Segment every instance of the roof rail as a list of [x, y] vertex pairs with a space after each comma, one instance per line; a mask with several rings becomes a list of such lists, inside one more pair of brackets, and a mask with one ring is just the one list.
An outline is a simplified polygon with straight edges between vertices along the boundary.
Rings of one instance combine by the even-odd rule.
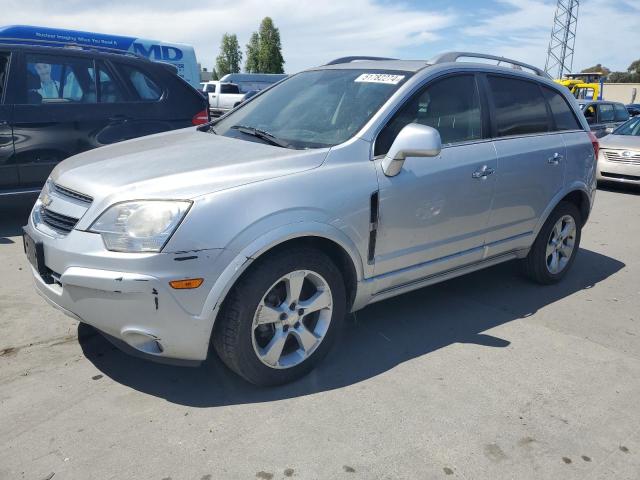
[[396, 60], [395, 58], [382, 57], [368, 56], [346, 56], [348, 57], [343, 57], [335, 59], [324, 65], [334, 65], [339, 64], [350, 63], [356, 61], [364, 61], [369, 60], [373, 61]]
[[64, 42], [52, 40], [26, 39], [22, 38], [0, 37], [0, 44], [9, 44], [31, 46], [41, 46], [57, 48], [64, 48], [88, 51], [95, 51], [129, 56], [141, 59], [146, 59], [146, 58], [133, 52], [107, 47], [100, 46], [86, 45], [70, 42]]
[[456, 62], [459, 58], [464, 57], [476, 58], [494, 60], [498, 62], [498, 65], [503, 62], [513, 65], [515, 67], [521, 67], [530, 70], [540, 77], [551, 78], [546, 72], [539, 68], [519, 61], [503, 57], [486, 54], [467, 52], [445, 52], [435, 57], [427, 62], [433, 65], [452, 62]]

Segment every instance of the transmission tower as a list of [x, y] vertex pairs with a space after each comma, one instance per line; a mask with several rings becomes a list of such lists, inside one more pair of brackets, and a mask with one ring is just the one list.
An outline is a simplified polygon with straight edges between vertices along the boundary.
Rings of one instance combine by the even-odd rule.
[[573, 63], [579, 4], [579, 0], [558, 0], [548, 49], [548, 53], [544, 71], [556, 78], [562, 78], [563, 74], [571, 72]]

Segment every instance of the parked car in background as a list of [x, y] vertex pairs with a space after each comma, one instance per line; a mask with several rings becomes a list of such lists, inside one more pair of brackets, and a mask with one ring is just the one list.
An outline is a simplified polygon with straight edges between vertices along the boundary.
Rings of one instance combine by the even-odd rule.
[[631, 119], [614, 130], [612, 134], [606, 136], [600, 139], [600, 151], [598, 159], [597, 172], [597, 178], [601, 181], [606, 181], [626, 183], [630, 183], [640, 185], [640, 116]]
[[627, 110], [628, 111], [630, 116], [632, 117], [640, 115], [640, 104], [629, 104], [625, 106]]
[[[346, 313], [406, 292], [510, 260], [520, 259], [532, 280], [542, 284], [559, 283], [570, 270], [580, 246], [581, 229], [589, 217], [594, 198], [597, 142], [570, 92], [536, 67], [495, 56], [452, 52], [428, 61], [377, 60], [350, 57], [294, 75], [257, 95], [218, 120], [198, 128], [165, 133], [84, 153], [56, 167], [31, 214], [23, 239], [38, 293], [71, 317], [90, 324], [139, 353], [156, 359], [202, 361], [214, 350], [228, 367], [252, 383], [270, 385], [291, 381], [310, 371], [327, 353], [339, 334]], [[521, 70], [483, 63], [457, 62], [461, 56], [516, 65]]]
[[202, 91], [206, 93], [208, 97], [210, 113], [214, 116], [218, 116], [226, 113], [242, 102], [244, 98], [245, 94], [240, 92], [238, 85], [219, 81], [201, 82]]
[[578, 100], [581, 109], [591, 129], [598, 138], [602, 137], [610, 133], [617, 127], [629, 119], [629, 113], [624, 104], [618, 102], [600, 101]]
[[192, 87], [172, 71], [173, 67], [151, 61], [134, 55], [42, 46], [0, 44], [0, 201], [4, 196], [30, 193], [39, 191], [53, 168], [65, 158], [97, 147], [147, 135], [208, 122], [207, 101]]

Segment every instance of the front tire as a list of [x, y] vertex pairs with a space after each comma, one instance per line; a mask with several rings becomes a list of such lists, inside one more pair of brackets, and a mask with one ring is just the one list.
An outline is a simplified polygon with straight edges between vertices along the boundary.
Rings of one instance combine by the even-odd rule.
[[341, 273], [329, 257], [319, 250], [308, 248], [296, 248], [288, 251], [282, 250], [256, 261], [231, 290], [221, 310], [214, 329], [213, 345], [221, 360], [232, 370], [253, 384], [265, 386], [287, 383], [303, 376], [315, 367], [326, 355], [334, 342], [345, 315], [346, 303], [345, 287]]
[[581, 215], [578, 209], [574, 204], [567, 202], [561, 202], [549, 216], [540, 231], [528, 255], [523, 261], [525, 273], [535, 282], [545, 285], [557, 283], [566, 275], [573, 263], [580, 244], [582, 223]]

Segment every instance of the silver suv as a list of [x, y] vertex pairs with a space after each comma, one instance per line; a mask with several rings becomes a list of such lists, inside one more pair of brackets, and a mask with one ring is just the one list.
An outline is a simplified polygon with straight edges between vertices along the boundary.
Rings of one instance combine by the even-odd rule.
[[[161, 359], [203, 361], [212, 346], [226, 365], [252, 383], [266, 385], [288, 382], [306, 373], [325, 356], [339, 332], [346, 313], [403, 293], [508, 260], [520, 259], [529, 275], [540, 284], [551, 284], [563, 278], [574, 260], [594, 198], [597, 144], [574, 98], [537, 68], [512, 60], [470, 53], [447, 53], [428, 62], [349, 57], [289, 77], [209, 125], [155, 135], [97, 149], [65, 160], [53, 171], [25, 227], [24, 242], [38, 292], [54, 307], [120, 341], [130, 350]], [[510, 63], [514, 68], [463, 60], [476, 57]]]

